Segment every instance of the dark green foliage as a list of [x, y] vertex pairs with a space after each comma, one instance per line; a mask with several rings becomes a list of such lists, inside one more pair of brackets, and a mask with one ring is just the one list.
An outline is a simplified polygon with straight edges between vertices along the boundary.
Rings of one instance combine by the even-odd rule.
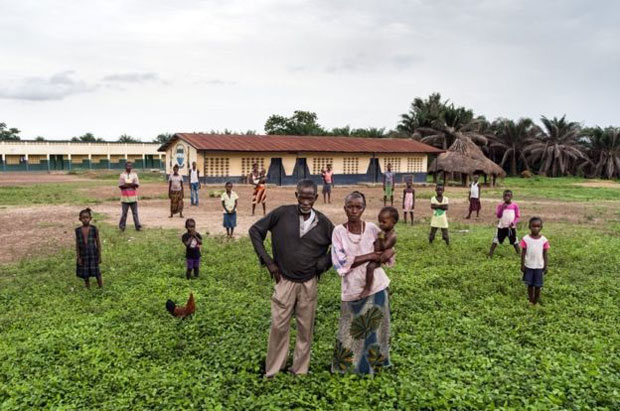
[[118, 139], [117, 142], [122, 143], [139, 143], [142, 142], [138, 139], [126, 134], [122, 134]]
[[374, 138], [379, 138], [386, 137], [386, 133], [385, 128], [378, 128], [374, 127], [364, 128], [357, 128], [351, 129], [351, 127], [347, 125], [347, 126], [339, 128], [334, 128], [327, 132], [328, 135], [335, 136], [355, 137]]
[[599, 127], [584, 129], [582, 137], [590, 160], [586, 165], [589, 172], [589, 176], [606, 178], [610, 179], [620, 177], [620, 128], [616, 127], [608, 127], [604, 129]]
[[20, 130], [16, 128], [7, 128], [7, 127], [6, 123], [0, 122], [0, 141], [17, 141], [21, 140], [20, 135], [19, 137]]
[[77, 137], [74, 137], [70, 140], [73, 142], [105, 142], [106, 140], [102, 138], [96, 137], [95, 137], [93, 133], [88, 132], [81, 136]]
[[398, 133], [421, 141], [428, 144], [447, 150], [457, 139], [465, 137], [479, 144], [486, 144], [491, 131], [490, 126], [484, 116], [475, 116], [473, 110], [456, 106], [448, 101], [442, 101], [440, 93], [433, 93], [427, 99], [415, 98], [411, 105], [409, 112], [401, 115], [401, 120], [396, 128]]
[[536, 135], [523, 150], [530, 163], [539, 165], [539, 173], [554, 177], [568, 175], [574, 175], [579, 161], [583, 162], [586, 158], [582, 144], [578, 141], [581, 130], [580, 123], [567, 121], [565, 117], [549, 119], [542, 115], [541, 120], [543, 126], [538, 128]]
[[318, 117], [316, 113], [306, 111], [296, 110], [291, 117], [286, 117], [279, 115], [273, 115], [268, 118], [264, 127], [266, 133], [276, 135], [292, 135], [307, 136], [305, 135], [317, 136], [324, 135], [325, 131], [318, 123]]
[[154, 138], [153, 142], [162, 145], [164, 144], [173, 137], [173, 134], [169, 133], [163, 133], [158, 135]]
[[338, 136], [351, 137], [380, 138], [386, 136], [385, 128], [367, 127], [369, 128], [355, 128], [353, 129], [349, 126], [334, 128], [330, 130], [323, 127], [318, 123], [318, 117], [316, 113], [312, 112], [296, 110], [291, 117], [286, 117], [279, 115], [273, 115], [269, 117], [264, 127], [266, 133], [270, 135], [287, 135], [310, 136]]
[[[580, 227], [546, 224], [544, 234], [551, 240], [550, 269], [542, 295], [542, 305], [533, 309], [528, 303], [514, 250], [507, 246], [498, 248], [495, 260], [485, 259], [494, 228], [471, 226], [469, 233], [454, 232], [450, 250], [441, 244], [427, 245], [427, 225], [398, 226], [399, 243], [396, 267], [387, 271], [391, 279], [392, 336], [391, 367], [373, 378], [333, 375], [328, 371], [335, 354], [334, 345], [340, 309], [340, 278], [331, 270], [320, 280], [311, 374], [303, 378], [284, 374], [266, 382], [260, 374], [267, 343], [272, 285], [269, 275], [258, 264], [248, 239], [225, 244], [220, 238], [206, 238], [200, 280], [184, 279], [184, 249], [177, 233], [165, 230], [122, 233], [97, 221], [102, 233], [105, 289], [87, 291], [75, 276], [74, 256], [71, 250], [43, 260], [32, 259], [0, 269], [0, 408], [9, 410], [42, 408], [81, 409], [447, 409], [509, 408], [514, 409], [618, 409], [620, 405], [620, 366], [618, 326], [620, 315], [620, 228], [617, 223], [607, 234]], [[192, 290], [198, 307], [195, 316], [181, 322], [165, 311], [165, 300], [184, 301]], [[347, 366], [347, 352], [336, 352], [341, 364]]]

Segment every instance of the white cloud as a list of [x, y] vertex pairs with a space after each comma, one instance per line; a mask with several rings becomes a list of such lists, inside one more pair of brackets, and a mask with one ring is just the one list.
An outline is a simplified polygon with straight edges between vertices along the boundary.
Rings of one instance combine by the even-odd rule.
[[105, 76], [102, 79], [102, 81], [107, 82], [134, 83], [157, 82], [162, 82], [162, 81], [157, 73], [150, 72], [142, 73], [132, 72], [134, 73], [118, 73]]
[[27, 77], [19, 80], [5, 81], [3, 85], [0, 85], [0, 98], [8, 99], [37, 101], [56, 100], [61, 100], [72, 95], [91, 92], [97, 89], [97, 85], [91, 85], [82, 80], [74, 79], [74, 72], [70, 71], [65, 71], [46, 77]]

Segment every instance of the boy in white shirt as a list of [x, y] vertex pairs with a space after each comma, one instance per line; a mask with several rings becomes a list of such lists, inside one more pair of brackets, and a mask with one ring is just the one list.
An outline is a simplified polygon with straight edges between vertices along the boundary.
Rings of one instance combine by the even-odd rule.
[[479, 184], [479, 175], [475, 174], [473, 178], [473, 182], [470, 184], [469, 197], [469, 212], [465, 219], [470, 219], [473, 211], [476, 211], [476, 216], [478, 219], [481, 208], [480, 196], [481, 192]]
[[531, 304], [537, 304], [540, 297], [540, 291], [543, 285], [543, 276], [547, 271], [547, 267], [548, 259], [547, 254], [550, 247], [548, 240], [540, 234], [543, 226], [542, 218], [537, 217], [532, 217], [529, 221], [530, 234], [523, 237], [520, 243], [521, 249], [521, 270], [523, 273], [523, 282], [528, 285], [528, 298]]
[[197, 168], [196, 161], [192, 162], [192, 166], [189, 171], [190, 191], [190, 198], [192, 206], [199, 206], [199, 201], [198, 191], [200, 188], [200, 172]]

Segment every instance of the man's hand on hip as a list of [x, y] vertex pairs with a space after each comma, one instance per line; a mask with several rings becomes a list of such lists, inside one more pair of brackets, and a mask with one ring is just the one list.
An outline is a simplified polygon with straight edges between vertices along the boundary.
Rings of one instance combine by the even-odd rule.
[[281, 274], [279, 269], [277, 265], [275, 263], [267, 264], [267, 268], [271, 275], [275, 280], [276, 284], [280, 282], [281, 278]]

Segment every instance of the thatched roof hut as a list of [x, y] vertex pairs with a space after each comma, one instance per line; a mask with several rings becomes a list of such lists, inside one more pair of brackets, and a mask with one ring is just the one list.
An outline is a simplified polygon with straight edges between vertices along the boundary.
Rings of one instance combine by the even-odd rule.
[[505, 177], [506, 173], [501, 167], [486, 157], [480, 148], [469, 138], [465, 136], [461, 136], [455, 140], [453, 144], [449, 147], [448, 151], [439, 155], [431, 164], [428, 171], [436, 176], [441, 172], [448, 173], [459, 173], [466, 176], [470, 176], [474, 174], [483, 174], [486, 176], [492, 176], [493, 180], [497, 177]]

